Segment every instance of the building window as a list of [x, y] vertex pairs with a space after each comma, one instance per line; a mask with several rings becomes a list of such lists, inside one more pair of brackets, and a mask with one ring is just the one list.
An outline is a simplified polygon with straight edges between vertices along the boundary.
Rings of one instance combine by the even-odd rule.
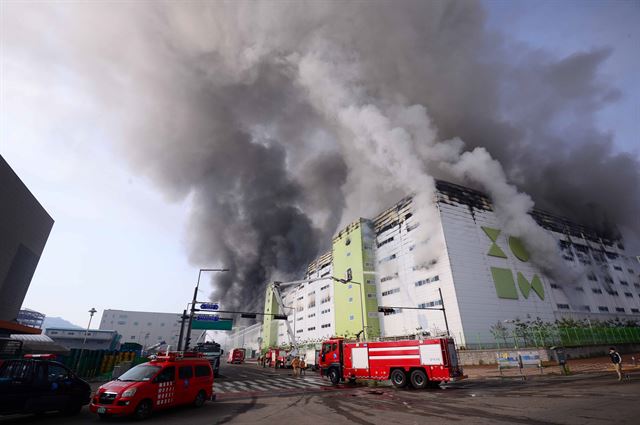
[[603, 306], [599, 306], [598, 308], [600, 312], [609, 312], [609, 311], [608, 307]]
[[583, 305], [581, 308], [582, 311], [590, 312], [591, 311], [590, 306], [586, 305]]
[[397, 258], [396, 254], [392, 254], [392, 255], [385, 257], [378, 261], [379, 264], [393, 260]]
[[132, 337], [129, 339], [134, 340], [137, 338], [135, 336], [130, 336]]
[[326, 310], [322, 310], [321, 313], [322, 314], [326, 314], [330, 312], [332, 310], [328, 309], [324, 309]]
[[395, 288], [393, 289], [392, 289], [382, 292], [381, 296], [385, 296], [393, 294], [398, 293], [400, 292], [400, 288]]
[[58, 334], [58, 331], [51, 331], [48, 333], [53, 335], [55, 334]]
[[616, 310], [616, 312], [620, 312], [624, 313], [625, 311], [625, 309], [620, 307], [617, 307]]
[[607, 292], [607, 293], [612, 296], [619, 296], [619, 293], [617, 291], [613, 290], [609, 291], [608, 289]]
[[383, 282], [391, 280], [395, 278], [395, 276], [385, 276], [380, 279], [380, 282]]
[[435, 276], [415, 282], [415, 286], [417, 287], [421, 286], [434, 282], [439, 281], [439, 275], [437, 275]]
[[614, 266], [614, 269], [618, 271], [622, 271], [622, 268], [619, 266]]
[[353, 321], [354, 319], [354, 315], [350, 315], [349, 318], [350, 321]]
[[298, 317], [296, 320], [298, 321], [303, 320], [303, 317]]
[[348, 300], [349, 303], [352, 303], [353, 301], [353, 297], [349, 297]]
[[302, 333], [303, 331], [303, 329], [300, 329], [295, 332], [297, 333]]
[[633, 274], [634, 274], [634, 270], [629, 268], [628, 271], [628, 273]]
[[321, 328], [328, 328], [332, 325], [330, 323], [327, 323], [322, 325], [321, 324]]
[[581, 287], [576, 287], [575, 289], [577, 290], [575, 291], [584, 292], [584, 289]]
[[315, 291], [312, 291], [307, 294], [309, 296], [316, 294], [315, 293]]
[[308, 305], [308, 308], [312, 308], [316, 306], [316, 304], [314, 300], [312, 303], [311, 301]]
[[597, 281], [597, 277], [592, 273], [590, 273], [591, 274], [588, 274], [587, 278], [589, 279], [587, 280], [593, 281]]
[[419, 304], [418, 305], [419, 308], [426, 308], [438, 306], [442, 305], [442, 300], [438, 299], [438, 300], [427, 302]]
[[[325, 277], [330, 275], [330, 271], [328, 271], [324, 273], [319, 277]], [[322, 287], [321, 289], [323, 289]], [[328, 285], [327, 286], [328, 288]]]
[[138, 326], [139, 323], [136, 321], [137, 322], [133, 322], [134, 327], [135, 326]]
[[409, 232], [417, 228], [418, 226], [419, 228], [419, 223], [415, 223], [415, 224], [407, 226], [407, 232]]
[[372, 299], [372, 298], [376, 298], [376, 294], [374, 293], [367, 293], [367, 298]]
[[331, 296], [328, 296], [322, 299], [321, 300], [321, 304], [323, 304], [329, 302], [331, 298], [329, 297]]
[[329, 289], [329, 285], [324, 285], [326, 286], [322, 286], [320, 289], [321, 291], [327, 289]]
[[568, 304], [557, 304], [557, 307], [558, 309], [569, 310], [570, 308]]
[[633, 294], [629, 292], [625, 292], [624, 295], [625, 293], [625, 297], [632, 298], [633, 298]]
[[377, 243], [377, 246], [378, 248], [393, 241], [394, 239], [393, 235], [392, 237], [386, 239], [381, 242]]
[[366, 282], [366, 284], [375, 285], [375, 281], [370, 279], [367, 279]]
[[601, 294], [603, 293], [601, 289], [595, 288], [591, 290], [593, 291], [592, 292], [596, 294]]
[[639, 313], [640, 311], [638, 308], [631, 308], [631, 312], [634, 313]]
[[620, 281], [620, 284], [623, 286], [629, 286], [629, 285], [627, 281]]
[[550, 288], [559, 289], [559, 286], [557, 284], [553, 283], [549, 285], [552, 287]]
[[306, 317], [311, 318], [315, 317], [315, 313], [311, 313], [313, 314], [310, 314]]
[[316, 329], [315, 327], [310, 327], [306, 329], [308, 330], [306, 331], [312, 331]]
[[604, 279], [606, 283], [613, 283], [613, 279], [610, 277], [605, 277]]
[[297, 298], [297, 301], [303, 300], [303, 298], [305, 297], [301, 296]]

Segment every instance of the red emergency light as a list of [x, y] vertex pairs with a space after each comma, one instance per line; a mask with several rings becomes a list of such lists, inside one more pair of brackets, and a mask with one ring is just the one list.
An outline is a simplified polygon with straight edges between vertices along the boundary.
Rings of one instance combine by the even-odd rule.
[[53, 354], [26, 354], [25, 353], [24, 358], [29, 359], [34, 359], [51, 360], [55, 360], [57, 355]]

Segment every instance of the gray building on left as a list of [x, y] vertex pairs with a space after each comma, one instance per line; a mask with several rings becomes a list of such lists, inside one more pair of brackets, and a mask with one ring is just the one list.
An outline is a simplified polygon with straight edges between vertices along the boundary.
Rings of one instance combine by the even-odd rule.
[[51, 217], [1, 155], [0, 157], [0, 318], [0, 337], [7, 337], [12, 334], [40, 334], [40, 329], [20, 324], [17, 320], [19, 312], [55, 220]]

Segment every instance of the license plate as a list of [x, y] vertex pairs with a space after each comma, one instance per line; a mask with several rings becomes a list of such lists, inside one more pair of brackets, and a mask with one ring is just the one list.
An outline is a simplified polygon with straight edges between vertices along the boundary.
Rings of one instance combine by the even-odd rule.
[[100, 414], [106, 413], [107, 409], [103, 407], [99, 407], [97, 410], [97, 413]]

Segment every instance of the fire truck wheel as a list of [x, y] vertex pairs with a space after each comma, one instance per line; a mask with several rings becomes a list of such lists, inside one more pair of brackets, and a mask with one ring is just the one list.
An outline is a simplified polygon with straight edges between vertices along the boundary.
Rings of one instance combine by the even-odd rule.
[[203, 390], [199, 391], [194, 401], [194, 406], [198, 408], [203, 406], [206, 400], [206, 394]]
[[391, 372], [390, 379], [393, 385], [397, 388], [404, 388], [407, 384], [407, 376], [404, 370], [398, 369], [396, 369]]
[[428, 380], [425, 372], [420, 369], [416, 369], [411, 372], [410, 377], [410, 382], [412, 387], [416, 389], [423, 389], [427, 386]]
[[148, 418], [151, 414], [152, 410], [152, 406], [150, 401], [148, 400], [142, 400], [137, 406], [134, 412], [134, 417], [138, 420], [142, 420]]
[[331, 382], [335, 385], [339, 384], [340, 380], [340, 377], [337, 369], [335, 368], [333, 368], [329, 370], [327, 375]]

